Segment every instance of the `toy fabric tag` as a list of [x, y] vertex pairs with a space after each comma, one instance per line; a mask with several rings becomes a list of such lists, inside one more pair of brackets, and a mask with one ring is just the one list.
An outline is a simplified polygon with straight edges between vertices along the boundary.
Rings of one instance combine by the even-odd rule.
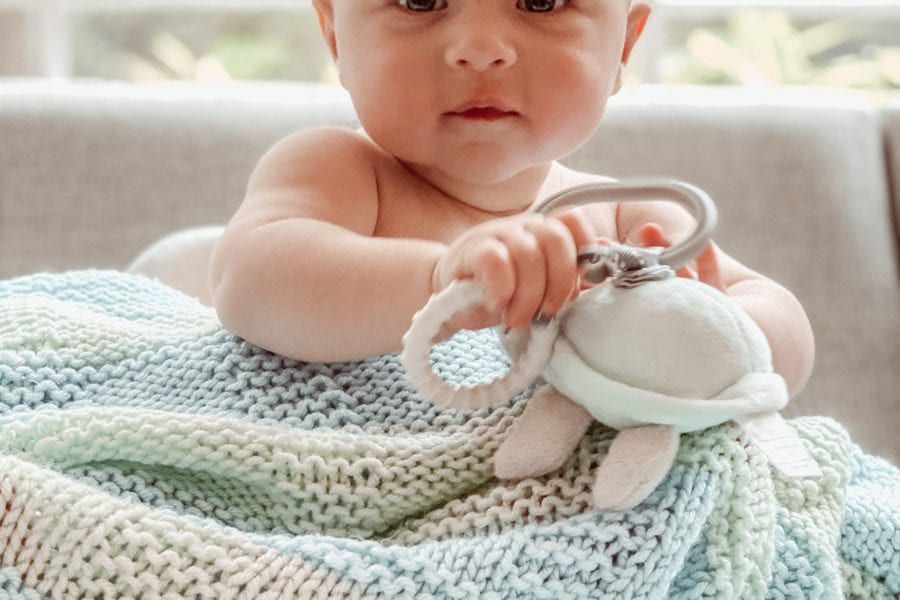
[[790, 477], [817, 477], [822, 476], [821, 469], [805, 447], [794, 429], [788, 425], [778, 412], [771, 411], [754, 414], [738, 419], [738, 423], [742, 425], [752, 442], [764, 452], [771, 464], [784, 474]]

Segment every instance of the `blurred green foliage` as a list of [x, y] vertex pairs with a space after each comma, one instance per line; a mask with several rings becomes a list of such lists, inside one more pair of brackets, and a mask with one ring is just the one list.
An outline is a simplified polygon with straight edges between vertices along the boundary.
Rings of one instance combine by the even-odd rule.
[[[335, 70], [319, 34], [316, 16], [310, 9], [287, 12], [227, 12], [217, 15], [199, 11], [94, 14], [80, 18], [75, 29], [75, 76], [141, 81], [173, 79], [216, 81], [236, 79], [335, 80]], [[900, 46], [896, 45], [899, 22], [843, 19], [796, 22], [779, 10], [736, 10], [719, 21], [673, 24], [667, 33], [669, 50], [657, 68], [662, 82], [692, 84], [802, 84], [877, 89], [900, 88]], [[634, 81], [636, 70], [632, 69], [630, 77]]]
[[129, 12], [85, 15], [75, 23], [74, 72], [76, 76], [137, 81], [172, 80], [219, 81], [237, 79], [326, 81], [334, 76], [330, 57], [320, 36], [316, 16], [310, 9], [297, 11], [229, 12], [214, 14], [204, 11]]
[[900, 88], [900, 46], [891, 44], [897, 42], [898, 23], [882, 23], [874, 28], [872, 22], [856, 22], [850, 19], [836, 19], [813, 22], [801, 25], [793, 21], [781, 10], [736, 10], [721, 23], [688, 29], [681, 45], [665, 58], [661, 70], [666, 82], [713, 84], [801, 84], [873, 89]]

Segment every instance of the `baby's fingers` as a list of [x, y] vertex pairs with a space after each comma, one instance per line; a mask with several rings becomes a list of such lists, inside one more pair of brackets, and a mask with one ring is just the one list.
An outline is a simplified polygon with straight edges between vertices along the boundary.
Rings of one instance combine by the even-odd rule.
[[454, 274], [454, 278], [463, 277], [472, 277], [482, 282], [485, 286], [484, 304], [488, 311], [494, 314], [500, 315], [506, 310], [516, 290], [516, 270], [511, 258], [511, 253], [507, 244], [497, 238], [484, 238], [469, 248], [461, 265], [461, 271]]
[[[567, 302], [572, 298], [573, 294], [578, 288], [577, 246], [586, 244], [578, 244], [574, 237], [571, 228], [559, 220], [551, 218], [546, 220], [535, 234], [541, 246], [543, 254], [546, 258], [546, 282], [543, 297], [540, 304], [540, 312], [546, 315], [553, 315], [560, 311]], [[586, 232], [583, 238], [587, 239]]]
[[588, 217], [581, 208], [576, 208], [553, 214], [552, 218], [563, 224], [568, 231], [573, 241], [576, 248], [587, 246], [596, 242], [596, 235], [595, 230]]
[[638, 228], [637, 233], [637, 245], [644, 247], [669, 247], [671, 243], [656, 223], [646, 223]]
[[535, 228], [526, 226], [522, 229], [510, 232], [502, 238], [508, 249], [515, 276], [515, 289], [506, 308], [505, 317], [506, 325], [514, 330], [527, 327], [535, 314], [539, 311], [544, 298], [547, 281], [547, 263], [542, 244], [535, 233]]
[[[642, 247], [659, 247], [668, 248], [671, 244], [670, 240], [666, 237], [659, 226], [655, 223], [647, 223], [638, 228], [637, 234], [638, 242]], [[697, 280], [698, 276], [697, 272], [689, 266], [686, 265], [676, 269], [676, 274], [680, 277]]]
[[710, 243], [707, 247], [698, 257], [696, 261], [697, 267], [697, 278], [701, 281], [718, 289], [725, 292], [726, 288], [718, 257], [718, 251], [714, 243]]
[[[693, 266], [684, 266], [676, 270], [678, 276], [698, 280], [725, 292], [726, 287], [719, 260], [718, 250], [714, 243], [710, 242], [705, 249], [697, 258]], [[648, 223], [638, 228], [638, 238], [643, 246], [669, 247], [671, 243], [656, 224]]]

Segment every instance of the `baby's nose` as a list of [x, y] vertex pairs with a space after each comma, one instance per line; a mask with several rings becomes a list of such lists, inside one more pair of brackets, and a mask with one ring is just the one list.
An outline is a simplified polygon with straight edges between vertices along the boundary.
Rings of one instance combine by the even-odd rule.
[[492, 69], [508, 68], [516, 62], [517, 54], [512, 42], [499, 31], [491, 31], [487, 24], [461, 32], [447, 47], [445, 59], [448, 65], [455, 68], [470, 69], [481, 71]]

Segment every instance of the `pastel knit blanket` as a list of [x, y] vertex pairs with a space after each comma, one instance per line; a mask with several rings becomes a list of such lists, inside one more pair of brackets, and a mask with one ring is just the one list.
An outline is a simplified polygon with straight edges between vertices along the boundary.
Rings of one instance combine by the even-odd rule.
[[[87, 271], [36, 275], [0, 282], [0, 598], [543, 598], [896, 598], [900, 592], [900, 472], [885, 461], [860, 453], [837, 423], [820, 417], [790, 421], [825, 472], [817, 479], [782, 479], [732, 423], [684, 436], [675, 466], [660, 487], [633, 512], [605, 513], [590, 508], [592, 474], [615, 433], [596, 423], [562, 469], [537, 479], [503, 482], [493, 477], [491, 457], [527, 400], [527, 394], [500, 408], [464, 414], [427, 405], [408, 385], [395, 355], [346, 364], [308, 364], [270, 354], [224, 331], [211, 310], [150, 280], [113, 272]], [[436, 348], [433, 359], [445, 376], [468, 386], [491, 378], [508, 366], [490, 333], [458, 335]]]

